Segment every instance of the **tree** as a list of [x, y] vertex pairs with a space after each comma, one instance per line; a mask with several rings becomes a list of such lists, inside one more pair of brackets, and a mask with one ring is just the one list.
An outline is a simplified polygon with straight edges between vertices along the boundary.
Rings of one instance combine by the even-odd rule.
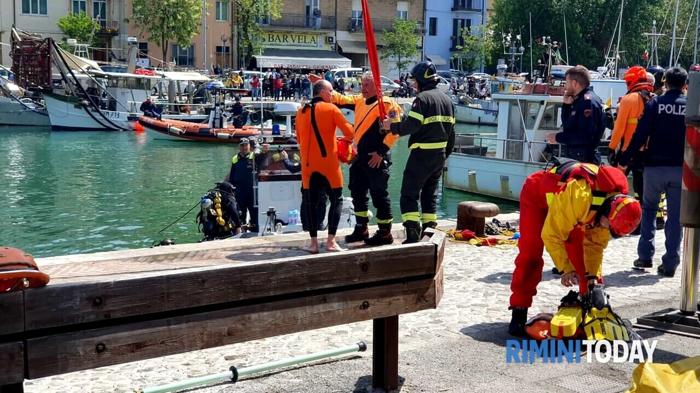
[[465, 28], [461, 29], [461, 36], [462, 40], [461, 45], [456, 46], [457, 51], [454, 57], [460, 61], [461, 69], [471, 71], [480, 67], [483, 63], [487, 62], [488, 57], [494, 48], [493, 34], [489, 25], [477, 27]]
[[57, 25], [66, 37], [76, 39], [79, 43], [92, 44], [95, 30], [99, 30], [100, 26], [98, 22], [89, 17], [84, 13], [80, 13], [76, 14], [69, 14], [59, 19]]
[[[558, 41], [562, 44], [561, 53], [565, 55], [564, 15], [566, 15], [566, 37], [568, 41], [569, 64], [581, 64], [593, 69], [604, 64], [607, 51], [619, 16], [621, 0], [494, 0], [493, 22], [496, 33], [522, 32], [525, 49], [523, 64], [530, 64], [530, 44], [533, 49], [533, 63], [537, 64], [537, 59], [542, 59], [543, 47], [535, 42], [529, 44], [529, 15], [532, 15], [532, 35], [533, 41], [543, 36], [550, 36], [553, 41]], [[643, 51], [649, 47], [647, 38], [642, 33], [650, 31], [653, 19], [660, 21], [664, 19], [664, 13], [672, 2], [668, 0], [625, 0], [620, 48], [621, 54], [621, 65], [641, 64]], [[494, 58], [503, 57], [501, 45], [495, 45], [491, 53]]]
[[241, 56], [243, 60], [243, 64], [247, 64], [249, 59], [255, 54], [260, 53], [262, 46], [262, 41], [261, 37], [262, 31], [259, 26], [261, 20], [278, 19], [281, 15], [281, 11], [283, 4], [283, 0], [272, 0], [268, 1], [252, 0], [235, 0], [235, 13], [237, 29], [238, 47]]
[[380, 49], [382, 59], [391, 58], [396, 58], [396, 65], [400, 74], [404, 68], [411, 63], [418, 52], [419, 35], [418, 34], [419, 26], [415, 21], [409, 20], [395, 19], [392, 31], [383, 30], [383, 39], [384, 47]]
[[163, 61], [167, 61], [168, 47], [171, 41], [181, 46], [187, 46], [191, 45], [192, 38], [198, 33], [202, 15], [202, 0], [133, 0], [132, 15], [133, 21], [149, 34], [149, 39], [159, 43], [163, 53]]

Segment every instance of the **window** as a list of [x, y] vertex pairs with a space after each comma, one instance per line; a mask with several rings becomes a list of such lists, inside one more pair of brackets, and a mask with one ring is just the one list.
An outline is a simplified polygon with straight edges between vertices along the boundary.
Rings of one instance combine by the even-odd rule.
[[397, 4], [396, 18], [398, 19], [407, 20], [408, 18], [408, 2], [406, 1], [398, 1]]
[[106, 23], [106, 0], [93, 0], [93, 18], [100, 23], [101, 27], [105, 27]]
[[429, 29], [428, 34], [431, 36], [436, 36], [437, 34], [437, 18], [435, 17], [430, 17], [429, 20]]
[[147, 58], [149, 53], [148, 42], [139, 42], [138, 45], [138, 52], [139, 50], [138, 57], [141, 58]]
[[182, 47], [178, 45], [173, 45], [173, 59], [177, 66], [194, 66], [195, 62], [194, 61], [194, 45], [187, 47]]
[[22, 0], [22, 14], [43, 15], [48, 15], [47, 8], [47, 0]]
[[87, 1], [85, 0], [73, 0], [72, 3], [72, 13], [75, 14], [83, 13], [87, 13], [87, 7], [86, 9], [87, 3], [86, 5]]
[[229, 4], [229, 0], [224, 0], [222, 1], [216, 1], [216, 20], [219, 21], [228, 21]]
[[230, 47], [228, 46], [216, 46], [216, 54], [229, 54], [230, 52]]

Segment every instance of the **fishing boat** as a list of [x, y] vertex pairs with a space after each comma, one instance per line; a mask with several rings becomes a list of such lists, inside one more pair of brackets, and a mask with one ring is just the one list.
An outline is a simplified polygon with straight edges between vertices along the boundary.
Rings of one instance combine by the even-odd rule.
[[45, 127], [50, 126], [48, 114], [43, 106], [38, 102], [30, 98], [25, 96], [24, 91], [18, 86], [4, 77], [0, 75], [0, 126]]
[[454, 100], [455, 116], [457, 122], [463, 123], [483, 125], [497, 125], [498, 105], [492, 100], [467, 98], [458, 100]]
[[[458, 135], [453, 152], [447, 160], [447, 169], [443, 179], [445, 187], [510, 200], [519, 200], [521, 189], [526, 177], [550, 163], [553, 157], [561, 155], [560, 145], [549, 145], [544, 141], [547, 133], [560, 131], [564, 87], [544, 84], [525, 84], [521, 92], [492, 94], [492, 99], [499, 105], [496, 137], [476, 135]], [[591, 82], [595, 91], [621, 92], [626, 92], [625, 82], [621, 80], [595, 80]], [[612, 95], [609, 100], [616, 103], [619, 96]], [[606, 96], [598, 93], [605, 102]]]

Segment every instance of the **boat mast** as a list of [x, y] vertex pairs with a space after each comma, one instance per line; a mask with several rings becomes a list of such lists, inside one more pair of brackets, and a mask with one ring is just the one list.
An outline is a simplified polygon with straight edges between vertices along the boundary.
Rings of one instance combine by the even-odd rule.
[[[605, 76], [610, 77], [617, 78], [617, 74], [619, 57], [619, 48], [621, 35], [622, 23], [622, 19], [624, 7], [624, 0], [621, 0], [621, 4], [619, 16], [615, 26], [611, 40], [606, 54], [605, 61]], [[615, 50], [613, 55], [611, 56], [612, 49], [616, 34], [617, 34], [617, 38]]]
[[563, 16], [564, 27], [565, 45], [566, 61], [567, 65], [569, 65], [568, 46], [567, 32], [566, 21], [566, 13], [565, 11], [566, 7], [564, 7]]
[[647, 67], [655, 65], [659, 65], [658, 46], [658, 41], [660, 37], [665, 35], [657, 32], [656, 24], [656, 20], [653, 20], [652, 29], [651, 33], [643, 33], [651, 39], [651, 48], [649, 58], [647, 63]]
[[674, 16], [674, 20], [672, 32], [672, 40], [669, 61], [669, 68], [673, 66], [674, 52], [675, 50], [676, 36], [677, 20], [678, 16], [679, 4], [680, 0], [676, 0], [675, 12]]
[[532, 30], [531, 13], [529, 13], [529, 28], [530, 48], [530, 80], [534, 82], [534, 77], [533, 58], [533, 49]]

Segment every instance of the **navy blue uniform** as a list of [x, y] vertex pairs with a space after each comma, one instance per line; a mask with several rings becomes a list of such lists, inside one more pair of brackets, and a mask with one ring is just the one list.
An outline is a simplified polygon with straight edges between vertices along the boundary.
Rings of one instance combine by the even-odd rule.
[[255, 168], [260, 168], [263, 163], [266, 156], [265, 154], [257, 154], [251, 152], [246, 155], [239, 153], [233, 156], [229, 176], [229, 182], [236, 187], [236, 198], [241, 214], [241, 221], [245, 224], [247, 217], [247, 213], [250, 212], [251, 218], [251, 222], [257, 229], [258, 214], [254, 202], [254, 173]]
[[605, 130], [605, 119], [602, 102], [590, 86], [578, 94], [572, 104], [563, 104], [561, 116], [563, 131], [556, 135], [556, 141], [564, 145], [563, 156], [582, 162], [600, 164], [600, 154], [596, 151]]
[[661, 257], [664, 270], [671, 273], [675, 271], [680, 262], [680, 246], [682, 238], [682, 230], [680, 222], [681, 189], [685, 142], [685, 125], [686, 97], [681, 90], [674, 89], [654, 98], [647, 103], [629, 147], [620, 158], [620, 165], [627, 165], [632, 157], [642, 146], [646, 145], [646, 151], [642, 154], [644, 163], [644, 184], [640, 238], [637, 249], [639, 260], [651, 265], [655, 250], [655, 224], [661, 193], [666, 193], [667, 209], [667, 220], [664, 227], [665, 235], [665, 254]]

